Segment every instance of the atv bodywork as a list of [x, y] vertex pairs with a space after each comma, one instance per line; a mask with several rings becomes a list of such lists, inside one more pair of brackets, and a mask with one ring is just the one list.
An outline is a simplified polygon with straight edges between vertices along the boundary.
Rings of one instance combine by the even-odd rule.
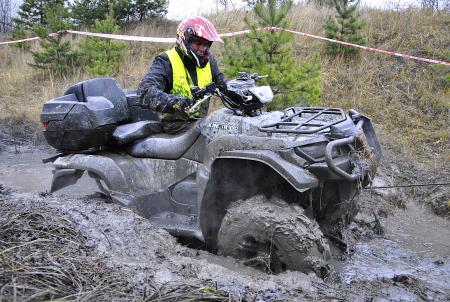
[[[132, 117], [114, 129], [110, 145], [89, 150], [65, 152], [53, 158], [54, 174], [51, 192], [73, 184], [86, 172], [96, 180], [100, 190], [114, 201], [132, 209], [176, 236], [194, 237], [205, 242], [208, 249], [215, 251], [219, 248], [218, 235], [227, 212], [233, 204], [247, 200], [255, 196], [277, 197], [287, 204], [296, 206], [318, 222], [323, 232], [336, 235], [351, 222], [358, 211], [357, 195], [361, 188], [371, 182], [382, 153], [370, 120], [352, 109], [348, 114], [338, 108], [290, 108], [283, 111], [265, 112], [255, 116], [238, 115], [234, 109], [223, 108], [213, 112], [203, 119], [199, 120], [187, 132], [177, 135], [154, 133], [142, 138], [146, 128], [158, 129], [158, 122], [154, 115], [150, 121], [147, 116]], [[136, 94], [124, 90], [121, 97], [131, 103], [136, 102]]]

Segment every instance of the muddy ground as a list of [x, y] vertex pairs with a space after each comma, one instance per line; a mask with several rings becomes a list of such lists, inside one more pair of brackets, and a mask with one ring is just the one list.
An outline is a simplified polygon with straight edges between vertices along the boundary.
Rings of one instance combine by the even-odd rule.
[[[348, 253], [344, 254], [334, 248], [331, 274], [324, 280], [297, 272], [288, 272], [277, 275], [269, 275], [244, 266], [234, 259], [221, 257], [180, 243], [165, 231], [157, 228], [131, 211], [110, 202], [92, 190], [88, 181], [79, 188], [57, 194], [46, 194], [51, 167], [42, 165], [39, 160], [52, 151], [24, 144], [12, 144], [10, 138], [3, 134], [0, 138], [0, 214], [0, 301], [82, 300], [87, 301], [336, 301], [450, 301], [450, 225], [447, 216], [448, 187], [435, 187], [398, 189], [378, 189], [364, 192], [360, 198], [361, 212], [347, 233]], [[438, 173], [430, 167], [418, 165], [385, 147], [384, 160], [374, 185], [381, 186], [402, 183], [434, 182], [448, 178], [448, 170], [440, 169]]]

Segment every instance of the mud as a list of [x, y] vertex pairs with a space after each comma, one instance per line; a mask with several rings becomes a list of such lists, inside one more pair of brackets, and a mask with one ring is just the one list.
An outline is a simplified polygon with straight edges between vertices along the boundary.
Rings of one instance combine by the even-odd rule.
[[[270, 275], [242, 265], [232, 258], [214, 255], [202, 250], [192, 249], [182, 245], [165, 231], [157, 228], [131, 211], [109, 202], [100, 195], [95, 193], [95, 183], [86, 178], [82, 184], [51, 195], [45, 192], [49, 187], [52, 167], [40, 163], [41, 158], [47, 156], [44, 151], [32, 152], [32, 147], [19, 154], [5, 146], [0, 155], [0, 218], [14, 205], [22, 212], [32, 211], [49, 214], [61, 224], [68, 223], [86, 238], [85, 245], [91, 249], [86, 257], [96, 255], [103, 264], [96, 268], [114, 276], [119, 276], [124, 283], [113, 291], [108, 291], [110, 300], [144, 300], [156, 292], [166, 298], [167, 288], [178, 294], [167, 301], [184, 300], [191, 296], [201, 300], [208, 294], [212, 301], [303, 301], [449, 301], [450, 295], [449, 221], [445, 218], [437, 217], [425, 206], [413, 202], [406, 192], [390, 189], [367, 192], [361, 196], [362, 210], [348, 232], [349, 255], [344, 255], [335, 249], [333, 253], [332, 272], [326, 280], [318, 279], [315, 275], [289, 271], [278, 275]], [[7, 293], [12, 281], [5, 269], [6, 265], [2, 257], [0, 269], [0, 300], [11, 300]], [[383, 166], [378, 184], [390, 184], [389, 167]], [[0, 242], [0, 253], [4, 253], [5, 249]], [[55, 293], [53, 299], [64, 297]], [[95, 285], [96, 279], [87, 281]], [[382, 223], [377, 223], [375, 217], [380, 219]], [[57, 219], [65, 216], [65, 220]], [[122, 289], [122, 297], [118, 294]]]

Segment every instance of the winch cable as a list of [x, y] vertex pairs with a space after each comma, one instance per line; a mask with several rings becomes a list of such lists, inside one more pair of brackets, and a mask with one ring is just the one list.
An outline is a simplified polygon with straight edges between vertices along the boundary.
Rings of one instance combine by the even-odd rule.
[[364, 190], [382, 189], [395, 188], [403, 188], [418, 187], [437, 186], [449, 186], [450, 184], [450, 182], [445, 182], [443, 183], [434, 183], [416, 184], [409, 184], [401, 185], [383, 186], [372, 186], [364, 188]]

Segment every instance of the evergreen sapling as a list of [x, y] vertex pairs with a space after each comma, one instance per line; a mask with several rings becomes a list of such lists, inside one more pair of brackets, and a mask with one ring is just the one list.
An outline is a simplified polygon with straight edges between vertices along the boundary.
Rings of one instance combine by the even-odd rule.
[[280, 30], [268, 30], [263, 28], [274, 27], [287, 29], [289, 24], [286, 18], [288, 12], [292, 6], [292, 1], [284, 1], [268, 0], [266, 4], [259, 3], [255, 5], [254, 10], [257, 19], [256, 23], [246, 16], [245, 21], [251, 32], [243, 38], [235, 38], [235, 43], [231, 44], [227, 39], [225, 43], [225, 53], [223, 61], [226, 66], [224, 70], [225, 74], [234, 78], [240, 71], [256, 72], [262, 75], [268, 74], [268, 78], [260, 80], [260, 84], [270, 85], [274, 92], [274, 100], [269, 105], [269, 109], [278, 109], [296, 105], [306, 105], [317, 104], [320, 100], [321, 83], [319, 58], [315, 55], [313, 60], [300, 64], [294, 60], [292, 49], [293, 34]]
[[[329, 38], [361, 45], [367, 45], [367, 39], [359, 32], [364, 28], [365, 23], [358, 20], [359, 18], [357, 11], [359, 0], [332, 0], [334, 8], [336, 9], [336, 13], [335, 17], [329, 17], [324, 24], [325, 34], [327, 38]], [[325, 47], [326, 54], [335, 55], [339, 54], [348, 55], [353, 55], [359, 52], [359, 48], [328, 42]]]
[[[110, 39], [106, 39], [94, 37], [87, 37], [84, 43], [80, 47], [83, 55], [87, 62], [87, 71], [95, 75], [101, 76], [108, 75], [113, 75], [117, 73], [121, 67], [124, 55], [124, 49], [126, 46], [124, 42], [120, 42]], [[105, 20], [97, 21], [90, 31], [95, 32], [113, 34], [119, 32], [119, 26], [117, 25], [112, 13], [110, 13]]]
[[57, 5], [48, 8], [46, 11], [46, 25], [35, 25], [33, 29], [35, 34], [41, 37], [40, 45], [43, 50], [32, 52], [34, 63], [29, 64], [34, 68], [43, 69], [57, 75], [64, 75], [70, 73], [76, 68], [79, 58], [79, 53], [71, 48], [70, 42], [62, 40], [62, 35], [60, 34], [49, 36], [50, 33], [55, 33], [61, 30], [71, 28], [69, 21], [69, 11], [62, 5]]

